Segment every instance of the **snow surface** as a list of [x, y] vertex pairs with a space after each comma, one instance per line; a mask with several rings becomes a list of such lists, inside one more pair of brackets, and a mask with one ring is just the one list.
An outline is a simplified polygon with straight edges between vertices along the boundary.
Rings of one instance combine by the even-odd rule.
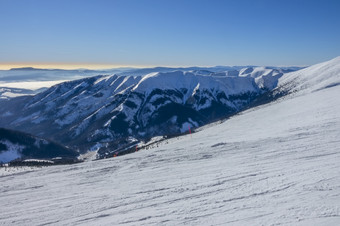
[[0, 168], [0, 177], [8, 176], [13, 175], [19, 174], [22, 173], [24, 174], [30, 171], [39, 170], [37, 169], [41, 168], [45, 166], [37, 167], [24, 166], [12, 167], [8, 167], [8, 164], [5, 164], [5, 166]]
[[[220, 124], [212, 126], [193, 134], [164, 141], [155, 148], [120, 157], [71, 165], [47, 167], [32, 171], [14, 173], [0, 177], [0, 225], [41, 225], [45, 224], [64, 225], [228, 225], [340, 225], [340, 219], [340, 98], [340, 86], [333, 86], [328, 88], [306, 93], [302, 90], [300, 95], [291, 95], [273, 103], [248, 110]], [[308, 85], [314, 86], [313, 82]]]

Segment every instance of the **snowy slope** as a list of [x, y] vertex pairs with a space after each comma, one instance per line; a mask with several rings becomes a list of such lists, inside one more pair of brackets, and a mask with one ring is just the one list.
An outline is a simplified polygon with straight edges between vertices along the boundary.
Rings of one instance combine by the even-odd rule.
[[171, 89], [189, 89], [189, 93], [192, 94], [194, 89], [199, 85], [199, 88], [203, 90], [216, 90], [216, 92], [223, 92], [227, 94], [237, 94], [246, 92], [250, 91], [257, 92], [259, 88], [253, 85], [253, 80], [248, 78], [241, 77], [235, 76], [212, 76], [206, 76], [190, 72], [176, 71], [173, 72], [161, 73], [158, 72], [149, 74], [143, 77], [139, 83], [135, 86], [133, 90], [137, 92], [144, 93], [151, 93], [153, 89], [157, 88], [162, 90]]
[[303, 94], [330, 87], [340, 85], [340, 56], [334, 59], [321, 63], [317, 64], [301, 70], [287, 74], [287, 75], [279, 79], [278, 84], [278, 88], [281, 90], [286, 90], [291, 93], [292, 92], [298, 92]]
[[31, 172], [9, 173], [0, 168], [0, 183], [0, 202], [5, 204], [0, 207], [0, 224], [9, 225], [37, 225], [44, 224], [67, 225], [259, 225], [340, 225], [340, 219], [340, 138], [340, 98], [340, 86], [324, 85], [328, 88], [290, 95], [275, 102], [249, 110], [235, 116], [221, 124], [209, 127], [197, 133], [168, 140], [151, 149], [116, 158], [87, 162], [76, 165], [45, 168]]

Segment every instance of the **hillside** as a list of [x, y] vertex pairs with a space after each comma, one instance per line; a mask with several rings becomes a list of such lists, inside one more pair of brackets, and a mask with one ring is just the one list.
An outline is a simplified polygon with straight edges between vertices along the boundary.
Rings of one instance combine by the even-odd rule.
[[78, 153], [72, 150], [54, 142], [45, 139], [39, 138], [29, 134], [11, 130], [0, 128], [0, 162], [6, 163], [19, 158], [20, 159], [34, 158], [39, 159], [48, 159], [58, 157], [63, 157], [74, 158], [78, 156]]

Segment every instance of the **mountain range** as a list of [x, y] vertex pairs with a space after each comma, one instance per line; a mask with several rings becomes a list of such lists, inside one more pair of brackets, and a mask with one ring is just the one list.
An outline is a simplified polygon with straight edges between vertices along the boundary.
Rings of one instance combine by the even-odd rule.
[[[89, 151], [96, 151], [98, 158], [111, 157], [132, 148], [142, 142], [146, 143], [151, 138], [157, 136], [164, 136], [169, 137], [184, 134], [206, 124], [229, 117], [245, 109], [273, 101], [292, 92], [300, 86], [306, 86], [310, 80], [303, 77], [310, 70], [315, 71], [315, 66], [292, 72], [293, 68], [252, 67], [239, 68], [235, 67], [223, 68], [229, 70], [224, 71], [204, 70], [197, 68], [181, 71], [177, 70], [171, 71], [167, 68], [155, 68], [167, 72], [152, 72], [145, 75], [100, 75], [62, 83], [53, 86], [35, 95], [14, 97], [1, 100], [0, 119], [0, 127], [27, 132], [39, 137], [43, 137], [65, 145], [81, 153]], [[321, 85], [325, 80], [329, 86], [328, 78], [335, 79], [332, 74], [327, 77], [323, 76], [331, 69], [322, 67], [314, 78], [313, 83]], [[139, 73], [144, 72], [150, 72], [150, 69], [139, 69]]]
[[216, 72], [201, 70], [161, 72], [153, 72], [142, 76], [130, 75], [102, 75], [61, 83], [35, 95], [18, 97], [3, 101], [3, 107], [0, 111], [0, 126], [7, 128], [24, 131], [62, 143], [82, 152], [89, 150], [96, 150], [100, 158], [112, 156], [113, 151], [122, 150], [141, 141], [145, 141], [155, 136], [172, 136], [182, 134], [190, 130], [206, 124], [232, 115], [246, 108], [260, 97], [271, 92], [277, 85], [278, 81], [286, 72], [292, 70], [266, 67], [248, 67], [243, 69]]

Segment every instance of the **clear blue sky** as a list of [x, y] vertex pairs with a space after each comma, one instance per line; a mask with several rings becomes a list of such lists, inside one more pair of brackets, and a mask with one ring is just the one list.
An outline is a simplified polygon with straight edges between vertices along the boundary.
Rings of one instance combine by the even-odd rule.
[[327, 60], [340, 55], [340, 0], [179, 0], [0, 0], [0, 64], [21, 63], [92, 64], [174, 66], [181, 65], [200, 65], [308, 65]]

